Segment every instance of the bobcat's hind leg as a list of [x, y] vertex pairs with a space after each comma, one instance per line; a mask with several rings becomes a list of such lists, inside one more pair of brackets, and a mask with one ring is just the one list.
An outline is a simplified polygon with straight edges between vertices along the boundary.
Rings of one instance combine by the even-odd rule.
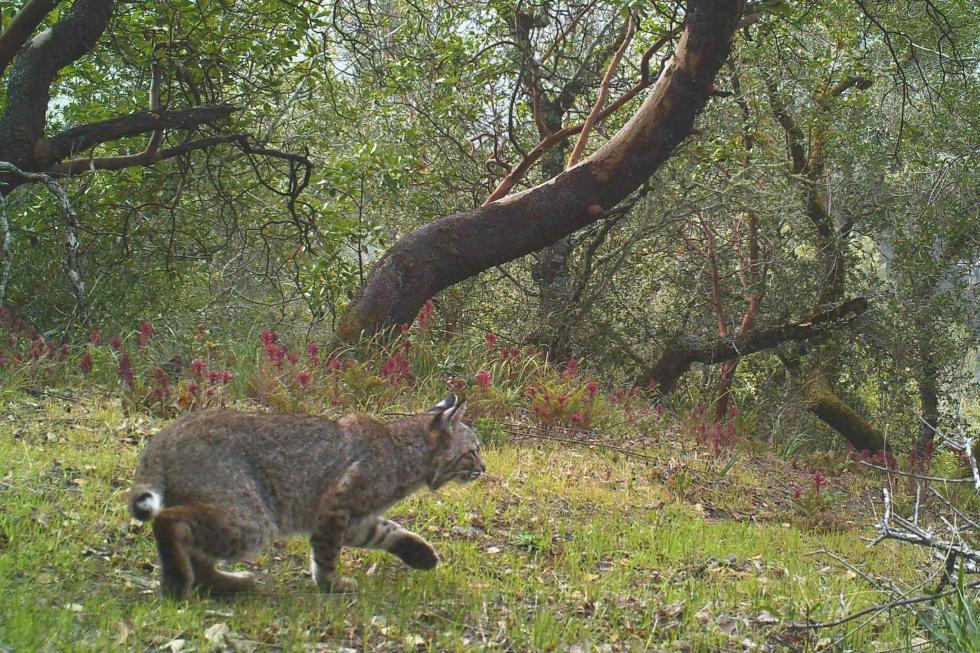
[[191, 562], [189, 547], [192, 539], [191, 522], [192, 516], [185, 505], [164, 509], [157, 515], [152, 524], [161, 564], [161, 591], [165, 597], [181, 600], [186, 596], [194, 581], [194, 571]]
[[226, 595], [233, 594], [251, 589], [256, 585], [254, 575], [248, 572], [225, 572], [218, 570], [215, 566], [214, 561], [199, 553], [193, 551], [189, 554], [194, 576], [194, 585], [209, 593], [217, 595]]
[[371, 517], [362, 520], [349, 527], [344, 539], [344, 545], [360, 548], [385, 550], [394, 555], [413, 568], [427, 570], [434, 568], [439, 563], [439, 558], [434, 549], [420, 536], [405, 529], [399, 523], [380, 517]]
[[177, 599], [183, 599], [194, 585], [219, 593], [238, 592], [249, 588], [255, 583], [250, 574], [231, 574], [214, 569], [213, 559], [234, 560], [262, 548], [267, 534], [254, 515], [250, 518], [241, 518], [226, 510], [215, 509], [209, 504], [194, 502], [166, 508], [152, 521], [161, 563], [161, 590], [165, 596]]

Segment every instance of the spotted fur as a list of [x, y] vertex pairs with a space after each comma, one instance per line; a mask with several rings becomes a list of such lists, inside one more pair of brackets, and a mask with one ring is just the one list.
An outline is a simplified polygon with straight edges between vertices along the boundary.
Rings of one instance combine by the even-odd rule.
[[423, 538], [381, 515], [391, 505], [424, 486], [435, 489], [451, 481], [472, 481], [485, 470], [473, 430], [460, 421], [466, 406], [451, 395], [425, 413], [386, 424], [362, 414], [349, 415], [337, 421], [312, 416], [260, 414], [221, 410], [194, 412], [175, 421], [151, 439], [141, 456], [129, 501], [130, 511], [138, 520], [151, 520], [160, 558], [161, 588], [166, 597], [182, 598], [194, 587], [221, 594], [249, 589], [255, 583], [250, 575], [218, 571], [215, 563], [251, 558], [280, 536], [307, 534], [311, 544], [311, 573], [318, 586], [327, 591], [351, 591], [355, 584], [337, 573], [338, 554], [344, 546], [388, 551], [415, 569], [433, 569], [440, 558]]

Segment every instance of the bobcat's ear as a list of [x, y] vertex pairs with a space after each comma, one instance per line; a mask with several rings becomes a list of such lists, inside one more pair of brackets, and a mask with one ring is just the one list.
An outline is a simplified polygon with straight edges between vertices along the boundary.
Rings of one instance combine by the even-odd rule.
[[461, 402], [457, 403], [458, 399], [455, 394], [451, 394], [441, 402], [427, 412], [434, 415], [432, 424], [433, 430], [441, 434], [442, 437], [450, 437], [461, 420], [466, 408], [466, 404], [465, 400]]
[[457, 405], [457, 396], [451, 392], [442, 400], [434, 406], [430, 408], [425, 412], [428, 414], [432, 414], [436, 415], [441, 414], [453, 408]]

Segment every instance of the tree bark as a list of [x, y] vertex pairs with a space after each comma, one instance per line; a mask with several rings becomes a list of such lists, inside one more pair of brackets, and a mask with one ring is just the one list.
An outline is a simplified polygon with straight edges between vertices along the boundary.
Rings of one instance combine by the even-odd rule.
[[840, 399], [823, 379], [821, 375], [815, 374], [807, 384], [806, 404], [810, 412], [837, 432], [858, 451], [878, 452], [886, 448], [886, 442], [880, 431]]
[[922, 453], [935, 437], [935, 433], [939, 423], [939, 385], [938, 381], [939, 369], [925, 351], [922, 355], [922, 362], [923, 368], [919, 375], [918, 386], [921, 418], [915, 445], [916, 451]]
[[0, 144], [4, 153], [2, 158], [25, 170], [40, 171], [32, 160], [34, 146], [42, 136], [46, 121], [51, 86], [58, 72], [85, 54], [93, 47], [108, 25], [114, 4], [113, 0], [75, 0], [71, 8], [53, 27], [40, 34], [21, 48], [9, 71], [7, 89], [7, 107], [0, 118]]
[[13, 59], [19, 49], [27, 40], [44, 18], [53, 8], [59, 0], [29, 0], [0, 34], [0, 76]]
[[413, 320], [423, 303], [444, 288], [496, 266], [545, 247], [600, 218], [655, 172], [690, 132], [695, 119], [708, 100], [715, 75], [730, 52], [732, 36], [745, 3], [741, 0], [690, 0], [684, 32], [675, 50], [674, 58], [636, 114], [611, 140], [583, 162], [541, 185], [474, 210], [438, 219], [404, 236], [378, 261], [361, 291], [338, 323], [337, 337], [350, 341], [365, 333], [376, 333]]
[[655, 364], [639, 378], [638, 385], [645, 386], [655, 385], [662, 394], [670, 394], [675, 389], [678, 382], [694, 363], [715, 364], [774, 348], [786, 342], [801, 342], [829, 332], [835, 327], [852, 321], [867, 311], [868, 303], [865, 298], [859, 297], [847, 301], [831, 310], [813, 316], [802, 322], [785, 324], [767, 329], [743, 333], [734, 339], [721, 338], [706, 342], [689, 339], [676, 343], [665, 350]]
[[[529, 336], [529, 340], [547, 351], [552, 360], [567, 360], [572, 308], [569, 303], [571, 293], [569, 285], [570, 269], [569, 261], [573, 248], [570, 237], [565, 237], [544, 248], [539, 252], [532, 268], [532, 278], [537, 284], [539, 292], [537, 310], [538, 325]], [[562, 174], [568, 147], [567, 142], [561, 142], [542, 156], [541, 172], [546, 180]], [[564, 119], [565, 109], [557, 102], [542, 101], [542, 115], [543, 125], [553, 133], [561, 129]]]

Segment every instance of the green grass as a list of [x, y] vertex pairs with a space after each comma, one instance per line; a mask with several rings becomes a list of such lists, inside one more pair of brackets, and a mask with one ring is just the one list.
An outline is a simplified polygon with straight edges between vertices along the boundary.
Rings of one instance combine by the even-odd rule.
[[[860, 536], [869, 534], [869, 521], [830, 534], [801, 530], [780, 503], [760, 507], [770, 474], [754, 455], [744, 452], [725, 475], [700, 473], [679, 484], [663, 466], [549, 445], [499, 443], [486, 451], [489, 476], [479, 483], [418, 495], [397, 506], [393, 515], [431, 541], [444, 560], [433, 572], [415, 572], [383, 553], [345, 550], [341, 569], [360, 583], [355, 595], [319, 595], [307, 574], [307, 543], [292, 541], [276, 546], [248, 567], [260, 572], [257, 591], [230, 601], [196, 597], [181, 604], [162, 600], [156, 593], [155, 553], [149, 528], [129, 519], [124, 500], [141, 442], [163, 423], [152, 418], [124, 414], [118, 403], [19, 399], [0, 410], [0, 651], [235, 650], [337, 651], [340, 646], [360, 651], [585, 650], [744, 650], [744, 641], [778, 647], [777, 637], [800, 650], [818, 648], [847, 629], [803, 637], [787, 629], [792, 621], [833, 619], [881, 601], [882, 597], [814, 551], [826, 547], [874, 573], [915, 580], [918, 559], [914, 551], [885, 544], [867, 550]], [[916, 633], [914, 617], [897, 612], [871, 626], [858, 629], [835, 650], [884, 650], [906, 645]], [[758, 520], [707, 518], [707, 502], [756, 511]], [[725, 469], [727, 457], [712, 469]]]

